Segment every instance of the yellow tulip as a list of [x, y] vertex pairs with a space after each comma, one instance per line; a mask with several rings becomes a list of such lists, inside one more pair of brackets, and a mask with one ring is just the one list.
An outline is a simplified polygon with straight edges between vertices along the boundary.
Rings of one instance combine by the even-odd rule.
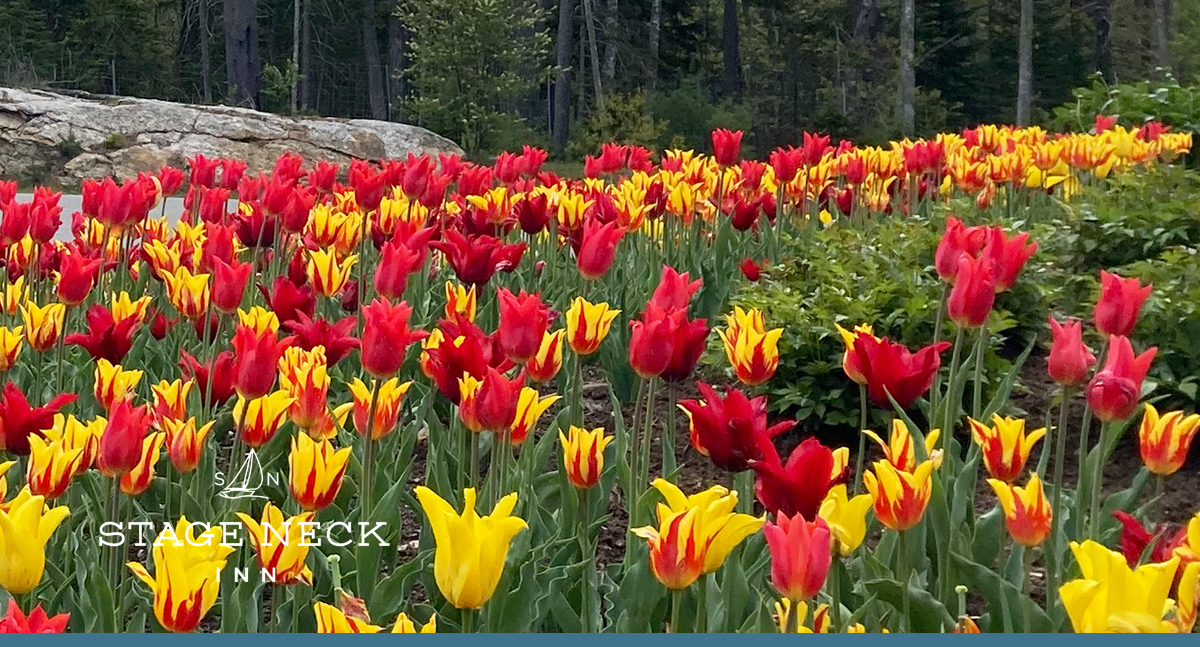
[[66, 449], [80, 449], [81, 453], [76, 465], [74, 476], [78, 476], [93, 467], [99, 450], [99, 442], [107, 423], [107, 419], [103, 417], [98, 417], [86, 423], [79, 420], [74, 416], [65, 416], [61, 414], [55, 414], [51, 429], [43, 432], [47, 440], [57, 442], [61, 441]]
[[217, 600], [219, 592], [219, 575], [234, 548], [221, 544], [221, 528], [212, 528], [197, 535], [195, 526], [182, 516], [174, 528], [165, 527], [153, 543], [152, 556], [155, 572], [153, 577], [141, 563], [131, 562], [126, 566], [148, 586], [154, 597], [153, 606], [155, 615], [161, 626], [167, 631], [183, 633], [194, 631]]
[[265, 505], [260, 522], [240, 512], [236, 514], [249, 531], [250, 540], [256, 551], [260, 568], [269, 575], [273, 583], [279, 585], [312, 584], [312, 573], [305, 563], [315, 531], [314, 512], [307, 512], [285, 519], [281, 510], [269, 501]]
[[56, 499], [64, 494], [76, 472], [84, 447], [70, 447], [61, 439], [51, 441], [33, 433], [29, 438], [31, 452], [27, 469], [26, 481], [32, 494], [42, 496], [49, 500]]
[[[1081, 577], [1060, 586], [1060, 596], [1076, 633], [1122, 632], [1160, 633], [1177, 631], [1177, 626], [1163, 617], [1175, 605], [1169, 597], [1180, 562], [1177, 556], [1166, 562], [1142, 565], [1135, 569], [1130, 568], [1124, 556], [1092, 540], [1081, 543], [1071, 542], [1070, 547], [1081, 570]], [[1189, 585], [1195, 590], [1195, 582]]]
[[406, 614], [402, 612], [397, 617], [391, 633], [437, 633], [437, 617], [435, 612], [429, 620], [418, 632], [413, 621]]
[[115, 322], [120, 322], [132, 317], [136, 317], [139, 323], [144, 322], [152, 299], [147, 295], [133, 301], [128, 292], [123, 291], [111, 296], [110, 308]]
[[489, 515], [481, 517], [475, 513], [476, 493], [473, 488], [464, 489], [464, 511], [460, 516], [450, 504], [427, 487], [417, 487], [415, 492], [433, 530], [436, 546], [434, 573], [439, 590], [448, 601], [458, 609], [479, 609], [492, 597], [501, 576], [510, 543], [517, 534], [528, 526], [523, 519], [510, 515], [517, 504], [517, 493], [503, 496]]
[[211, 296], [209, 274], [194, 274], [185, 267], [180, 267], [173, 272], [163, 276], [169, 301], [184, 318], [191, 320], [198, 320], [208, 312]]
[[19, 358], [24, 342], [23, 328], [20, 326], [13, 328], [0, 327], [0, 373], [4, 373], [10, 370], [16, 363]]
[[30, 347], [37, 352], [43, 352], [53, 347], [63, 329], [66, 311], [66, 306], [60, 303], [54, 303], [41, 307], [32, 301], [28, 302], [20, 307], [24, 323], [26, 337]]
[[25, 283], [25, 277], [21, 276], [6, 285], [3, 292], [3, 298], [2, 307], [3, 313], [9, 316], [14, 316], [18, 313], [21, 306], [29, 301], [30, 292]]
[[564, 435], [560, 429], [559, 436], [562, 447], [565, 472], [572, 485], [579, 489], [588, 489], [596, 485], [603, 471], [604, 463], [604, 449], [614, 440], [614, 436], [604, 436], [604, 428], [596, 428], [589, 431], [575, 426], [569, 426], [569, 436]]
[[808, 611], [808, 605], [802, 601], [793, 602], [787, 598], [782, 598], [775, 603], [775, 612], [776, 622], [779, 633], [791, 633], [810, 634], [814, 632], [803, 624]]
[[993, 478], [1009, 483], [1015, 481], [1020, 475], [1034, 446], [1045, 436], [1046, 429], [1042, 428], [1026, 433], [1025, 420], [993, 414], [991, 427], [968, 417], [974, 441], [981, 447], [984, 465]]
[[468, 287], [448, 281], [445, 284], [445, 295], [446, 299], [445, 312], [446, 318], [452, 321], [456, 320], [459, 316], [465, 317], [468, 321], [474, 321], [476, 313], [476, 287], [472, 285]]
[[114, 405], [121, 401], [131, 399], [135, 389], [143, 375], [143, 371], [137, 370], [125, 370], [119, 365], [115, 365], [104, 358], [99, 358], [96, 362], [94, 389], [93, 393], [97, 401], [105, 411], [110, 411]]
[[735, 512], [738, 500], [738, 494], [721, 486], [715, 486], [688, 497], [675, 485], [659, 477], [651, 484], [665, 498], [665, 504], [659, 504], [657, 512], [661, 523], [667, 512], [678, 513], [691, 509], [697, 510], [695, 523], [702, 552], [703, 565], [702, 574], [712, 573], [720, 568], [731, 551], [747, 537], [761, 529], [765, 518]]
[[7, 495], [7, 480], [4, 476], [7, 471], [17, 464], [16, 461], [7, 461], [5, 462], [0, 462], [0, 511], [7, 509], [7, 504], [4, 502]]
[[288, 460], [289, 468], [289, 487], [293, 497], [303, 510], [318, 511], [329, 505], [338, 495], [352, 448], [347, 447], [335, 450], [330, 440], [315, 440], [305, 433], [299, 433], [292, 438], [291, 449]]
[[539, 397], [539, 391], [530, 387], [523, 387], [520, 393], [516, 410], [516, 415], [510, 429], [508, 440], [512, 445], [519, 445], [525, 442], [529, 434], [533, 431], [541, 417], [548, 408], [562, 398], [557, 395], [551, 395], [544, 397]]
[[336, 607], [322, 602], [316, 602], [314, 606], [314, 614], [316, 618], [317, 633], [379, 633], [382, 628], [369, 622], [348, 615]]
[[576, 354], [585, 356], [596, 352], [609, 331], [613, 321], [622, 311], [611, 309], [608, 303], [593, 304], [578, 296], [572, 303], [565, 315], [567, 341]]
[[932, 472], [937, 466], [936, 460], [927, 460], [919, 464], [911, 473], [899, 469], [886, 459], [874, 463], [874, 472], [866, 471], [863, 475], [865, 486], [873, 498], [876, 517], [887, 527], [899, 531], [911, 529], [921, 520], [932, 494]]
[[766, 382], [774, 375], [779, 363], [778, 343], [783, 333], [783, 328], [765, 330], [765, 318], [761, 311], [754, 309], [745, 311], [735, 306], [735, 312], [725, 316], [728, 324], [725, 330], [717, 329], [717, 333], [723, 343], [727, 358], [734, 370], [735, 376], [746, 385], [753, 386]]
[[328, 297], [336, 296], [342, 289], [350, 275], [353, 267], [357, 261], [357, 255], [351, 255], [339, 261], [336, 253], [320, 249], [310, 252], [310, 259], [307, 266], [307, 273], [310, 282], [319, 294]]
[[[915, 470], [918, 464], [913, 437], [905, 422], [899, 419], [893, 419], [891, 435], [886, 443], [877, 434], [869, 430], [861, 431], [881, 446], [885, 453], [885, 459], [898, 470], [911, 473]], [[936, 443], [940, 435], [940, 430], [934, 429], [925, 435], [925, 452], [927, 457], [934, 461], [934, 467], [940, 466], [942, 452], [935, 449]]]
[[254, 306], [247, 310], [238, 309], [238, 318], [241, 325], [254, 330], [258, 335], [266, 332], [277, 333], [280, 325], [278, 317], [273, 311], [264, 308], [260, 306]]
[[0, 587], [12, 594], [29, 594], [41, 581], [45, 566], [45, 547], [51, 535], [70, 514], [70, 510], [65, 506], [50, 508], [45, 503], [44, 497], [32, 495], [27, 487], [0, 511]]
[[873, 503], [871, 494], [862, 494], [849, 498], [846, 485], [840, 484], [830, 489], [820, 507], [818, 514], [829, 526], [834, 553], [845, 558], [859, 547], [865, 538], [867, 529], [866, 516]]

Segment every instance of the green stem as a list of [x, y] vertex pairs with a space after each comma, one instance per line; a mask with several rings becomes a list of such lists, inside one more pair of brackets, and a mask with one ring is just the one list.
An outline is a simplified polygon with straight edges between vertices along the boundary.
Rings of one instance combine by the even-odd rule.
[[829, 575], [831, 577], [830, 586], [831, 602], [830, 606], [831, 614], [831, 629], [830, 633], [841, 633], [843, 630], [842, 626], [841, 613], [842, 600], [841, 599], [841, 585], [840, 581], [841, 559], [835, 556], [835, 560], [834, 567], [830, 570]]
[[1098, 539], [1100, 528], [1100, 515], [1104, 476], [1103, 469], [1106, 449], [1109, 443], [1110, 434], [1117, 423], [1102, 424], [1099, 442], [1099, 461], [1093, 477], [1093, 485], [1090, 500], [1089, 531], [1088, 539]]
[[310, 591], [309, 588], [301, 584], [297, 584], [291, 587], [292, 593], [293, 604], [291, 621], [293, 633], [300, 633], [299, 620], [302, 610], [308, 606], [309, 595]]
[[[281, 633], [281, 629], [278, 614], [279, 598], [282, 593], [282, 589], [278, 586], [272, 584], [271, 591], [271, 597], [269, 607], [269, 628], [271, 633]], [[293, 616], [299, 615], [293, 611]]]
[[695, 633], [707, 633], [707, 592], [708, 574], [702, 574], [698, 580], [697, 597], [697, 607]]
[[911, 631], [910, 610], [910, 593], [909, 589], [910, 569], [906, 538], [907, 531], [899, 531], [898, 536], [898, 565], [899, 583], [901, 588], [902, 608], [902, 616], [900, 620], [900, 631], [907, 633]]
[[593, 568], [593, 553], [590, 547], [589, 526], [588, 489], [580, 489], [579, 494], [579, 507], [578, 511], [579, 531], [578, 539], [580, 546], [584, 571], [581, 586], [581, 600], [580, 621], [581, 633], [590, 633], [590, 593]]
[[[111, 546], [109, 551], [110, 567], [110, 583], [114, 601], [122, 600], [119, 593], [121, 582], [121, 552], [124, 548], [124, 538], [117, 546]], [[109, 519], [121, 528], [121, 501], [120, 476], [115, 476], [112, 480], [110, 495], [110, 512]], [[116, 602], [113, 609], [113, 627], [115, 631], [122, 631], [123, 609], [123, 604]]]
[[[945, 445], [949, 447], [949, 439], [953, 437], [954, 426], [958, 416], [958, 412], [961, 407], [961, 398], [956, 399], [954, 390], [960, 368], [961, 350], [965, 340], [965, 329], [960, 327], [957, 331], [948, 374], [948, 382], [941, 427], [947, 439]], [[956, 452], [950, 452], [952, 460], [956, 461], [960, 459]]]
[[862, 432], [867, 428], [869, 412], [868, 407], [868, 394], [866, 385], [859, 385], [860, 413], [859, 438], [855, 467], [853, 491], [854, 495], [858, 495], [862, 487], [862, 479], [866, 450], [866, 435]]
[[[1090, 440], [1091, 425], [1093, 416], [1089, 403], [1085, 396], [1084, 400], [1085, 406], [1082, 419], [1077, 467], [1076, 506], [1077, 512], [1082, 512], [1082, 494], [1080, 486], [1084, 474], [1087, 468], [1086, 463]], [[1082, 538], [1085, 528], [1085, 518], [1083, 514], [1076, 514], [1075, 538]], [[1106, 362], [1109, 343], [1107, 337], [1096, 364], [1097, 372]]]
[[682, 590], [674, 590], [672, 593], [672, 599], [670, 623], [668, 629], [668, 633], [680, 633], [679, 629], [682, 601]]
[[1153, 504], [1150, 513], [1150, 517], [1151, 521], [1156, 521], [1164, 518], [1163, 512], [1164, 508], [1163, 501], [1165, 485], [1165, 476], [1159, 475], [1154, 475], [1154, 485]]
[[462, 609], [461, 633], [467, 634], [468, 633], [474, 633], [475, 610], [470, 609]]
[[479, 476], [480, 456], [480, 434], [468, 430], [470, 437], [470, 472], [468, 482], [471, 488], [477, 488]]
[[[944, 324], [944, 318], [947, 306], [949, 289], [949, 285], [943, 282], [940, 301], [935, 321], [935, 328], [933, 342], [935, 346], [941, 341], [941, 336]], [[930, 413], [939, 411], [939, 402], [941, 386], [941, 376], [942, 372], [940, 368], [934, 375], [934, 380], [930, 395], [931, 400], [930, 405]]]
[[641, 440], [642, 433], [643, 401], [647, 388], [647, 381], [643, 378], [639, 384], [638, 393], [635, 400], [634, 421], [628, 436], [630, 441], [629, 445], [629, 467], [630, 481], [627, 494], [629, 501], [627, 506], [630, 528], [637, 526], [636, 511], [637, 502], [640, 496], [641, 486], [639, 478], [640, 474]]
[[[1063, 477], [1066, 449], [1066, 426], [1069, 410], [1069, 404], [1074, 391], [1069, 387], [1063, 387], [1061, 394], [1062, 400], [1057, 425], [1055, 429], [1055, 448], [1053, 480], [1054, 491], [1052, 507], [1052, 514], [1056, 521], [1061, 516], [1062, 506]], [[1047, 547], [1048, 568], [1047, 611], [1053, 609], [1056, 605], [1058, 594], [1057, 586], [1061, 576], [1061, 565], [1058, 552], [1059, 538], [1054, 530], [1055, 524], [1049, 537]]]
[[979, 327], [979, 335], [976, 348], [976, 352], [973, 383], [973, 396], [972, 417], [978, 420], [982, 412], [982, 386], [985, 345], [987, 337], [987, 329], [985, 325]]
[[372, 379], [372, 394], [367, 416], [364, 440], [365, 444], [364, 449], [362, 471], [363, 481], [360, 490], [361, 521], [366, 522], [370, 519], [372, 504], [374, 448], [374, 430], [375, 422], [374, 418], [376, 411], [380, 386], [377, 379]]

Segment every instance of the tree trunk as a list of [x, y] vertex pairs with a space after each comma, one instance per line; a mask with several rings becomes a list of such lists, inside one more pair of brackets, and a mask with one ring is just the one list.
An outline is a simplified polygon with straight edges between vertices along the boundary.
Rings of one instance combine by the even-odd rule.
[[369, 104], [372, 118], [378, 120], [387, 120], [387, 106], [386, 91], [383, 76], [383, 71], [375, 22], [377, 15], [377, 9], [376, 0], [362, 0], [361, 29], [361, 35], [363, 43], [363, 54], [366, 65], [368, 85]]
[[311, 8], [312, 0], [302, 3], [302, 18], [300, 67], [303, 72], [300, 76], [300, 91], [299, 104], [301, 110], [306, 110], [310, 107], [313, 82], [315, 75], [312, 68], [311, 47]]
[[1170, 68], [1170, 59], [1168, 29], [1168, 17], [1169, 9], [1167, 0], [1154, 0], [1154, 23], [1157, 63], [1161, 67], [1166, 68]]
[[878, 4], [877, 0], [862, 0], [855, 22], [853, 34], [853, 38], [857, 41], [862, 42], [866, 42], [872, 39], [879, 20]]
[[198, 8], [197, 6], [201, 74], [202, 96], [204, 103], [212, 103], [211, 38], [209, 16], [209, 0], [198, 0]]
[[658, 78], [660, 37], [662, 10], [662, 0], [652, 0], [649, 27], [648, 45], [649, 51], [649, 70], [647, 88], [647, 94], [652, 95], [657, 89]]
[[304, 71], [301, 65], [301, 58], [300, 54], [301, 46], [302, 17], [304, 0], [293, 0], [293, 24], [292, 55], [291, 62], [294, 67], [295, 73], [292, 78], [290, 93], [290, 107], [294, 115], [299, 111], [299, 80]]
[[224, 0], [224, 25], [227, 77], [230, 98], [235, 105], [258, 109], [261, 105], [260, 97], [261, 65], [258, 48], [257, 9], [257, 0]]
[[1017, 125], [1024, 126], [1029, 124], [1031, 113], [1033, 73], [1032, 69], [1033, 31], [1033, 0], [1020, 0], [1020, 12], [1018, 46], [1018, 56], [1019, 60], [1016, 120]]
[[740, 41], [738, 11], [738, 0], [724, 0], [722, 39], [723, 57], [723, 88], [725, 97], [740, 101], [744, 88], [744, 82], [740, 54]]
[[605, 18], [605, 38], [606, 42], [604, 56], [604, 64], [603, 68], [604, 78], [611, 82], [615, 77], [615, 70], [617, 50], [617, 25], [619, 6], [619, 0], [607, 0]]
[[900, 34], [899, 79], [897, 98], [897, 110], [902, 132], [905, 137], [912, 136], [915, 130], [915, 69], [914, 65], [915, 47], [915, 0], [901, 0]]
[[570, 68], [572, 48], [574, 0], [560, 0], [559, 5], [556, 45], [556, 56], [555, 60], [556, 72], [554, 87], [552, 126], [552, 146], [556, 153], [564, 153], [569, 137], [570, 97]]
[[1091, 69], [1100, 72], [1108, 83], [1114, 82], [1112, 67], [1111, 27], [1110, 6], [1111, 0], [1092, 0], [1087, 6], [1095, 31]]
[[406, 94], [404, 84], [405, 58], [408, 36], [407, 30], [398, 17], [399, 2], [397, 1], [389, 15], [388, 24], [388, 70], [387, 79], [389, 110], [390, 119], [394, 121], [400, 121], [402, 117], [401, 110], [401, 98]]
[[582, 0], [584, 9], [584, 16], [589, 48], [589, 54], [597, 111], [604, 113], [604, 96], [598, 51], [598, 46], [595, 28], [594, 15], [592, 0]]

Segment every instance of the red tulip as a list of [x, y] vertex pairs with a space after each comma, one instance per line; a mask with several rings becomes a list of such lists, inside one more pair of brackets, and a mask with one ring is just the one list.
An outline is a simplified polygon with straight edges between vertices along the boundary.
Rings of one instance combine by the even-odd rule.
[[106, 359], [115, 364], [120, 364], [132, 347], [132, 337], [139, 323], [138, 317], [128, 317], [119, 322], [115, 321], [110, 309], [102, 304], [94, 304], [89, 308], [86, 317], [88, 327], [86, 333], [74, 333], [66, 336], [64, 343], [68, 345], [76, 345], [85, 349], [93, 359]]
[[751, 461], [763, 460], [764, 449], [776, 436], [791, 429], [795, 422], [783, 421], [767, 427], [767, 400], [765, 396], [750, 398], [734, 386], [728, 387], [724, 399], [709, 384], [697, 382], [702, 400], [682, 400], [678, 405], [688, 417], [691, 442], [698, 452], [706, 456], [720, 469], [731, 472], [740, 472], [749, 469]]
[[228, 264], [234, 263], [236, 258], [236, 236], [234, 227], [210, 222], [205, 228], [205, 239], [202, 245], [201, 262], [201, 268], [206, 271], [211, 271], [214, 267], [216, 260], [221, 260]]
[[981, 258], [991, 261], [992, 267], [995, 277], [995, 292], [999, 293], [1008, 290], [1015, 281], [1026, 263], [1036, 250], [1037, 246], [1036, 242], [1026, 244], [1029, 237], [1029, 233], [1022, 233], [1010, 239], [1000, 226], [991, 227], [990, 236], [981, 253]]
[[700, 358], [707, 346], [707, 341], [710, 331], [707, 320], [703, 318], [692, 320], [684, 318], [676, 329], [674, 339], [672, 343], [672, 355], [667, 367], [660, 375], [663, 380], [674, 383], [682, 382], [690, 378]]
[[823, 587], [832, 562], [831, 533], [826, 521], [818, 516], [811, 522], [799, 515], [790, 516], [781, 513], [776, 515], [776, 523], [766, 522], [762, 527], [772, 558], [771, 580], [774, 588], [782, 597], [794, 601], [807, 600], [816, 596]]
[[528, 294], [523, 290], [516, 296], [506, 289], [499, 289], [498, 294], [499, 319], [498, 336], [500, 346], [506, 356], [515, 363], [523, 364], [536, 355], [549, 323], [549, 309], [541, 300], [538, 294]]
[[484, 430], [488, 430], [494, 433], [502, 433], [510, 428], [516, 416], [520, 393], [525, 384], [525, 372], [520, 372], [514, 379], [508, 379], [497, 369], [489, 367], [482, 384], [474, 399], [474, 417]]
[[380, 259], [375, 271], [373, 283], [377, 293], [384, 298], [390, 300], [397, 300], [402, 298], [406, 289], [408, 276], [414, 272], [419, 270], [424, 263], [424, 259], [421, 253], [411, 250], [401, 242], [393, 240], [387, 243], [382, 247]]
[[764, 266], [761, 266], [751, 258], [745, 257], [739, 267], [746, 279], [752, 282], [758, 282], [761, 278], [761, 272]]
[[956, 279], [950, 292], [947, 303], [949, 318], [961, 328], [977, 328], [985, 324], [991, 312], [995, 300], [994, 277], [991, 261], [984, 257], [976, 258], [964, 253], [959, 260], [959, 268], [956, 274]]
[[542, 192], [527, 197], [514, 205], [513, 210], [523, 232], [531, 236], [539, 234], [546, 229], [549, 223], [551, 214], [551, 207], [548, 196]]
[[29, 436], [34, 434], [41, 435], [46, 430], [52, 427], [53, 419], [60, 409], [74, 402], [78, 396], [74, 394], [60, 394], [51, 399], [44, 407], [32, 407], [24, 394], [16, 384], [7, 381], [0, 397], [0, 449], [19, 456], [26, 456], [30, 454]]
[[1097, 134], [1110, 130], [1114, 126], [1116, 125], [1118, 118], [1115, 116], [1107, 116], [1098, 114], [1095, 116], [1093, 132]]
[[58, 634], [64, 633], [71, 614], [65, 613], [51, 617], [45, 612], [40, 603], [34, 608], [28, 616], [23, 614], [16, 601], [10, 598], [7, 613], [4, 617], [0, 617], [0, 634]]
[[0, 212], [4, 213], [0, 223], [0, 244], [7, 247], [19, 241], [29, 232], [31, 204], [19, 203], [11, 199], [7, 202], [0, 205]]
[[133, 470], [140, 462], [142, 451], [142, 442], [150, 428], [153, 416], [146, 405], [133, 406], [129, 400], [120, 400], [110, 411], [107, 424], [100, 438], [97, 460], [97, 468], [101, 473], [110, 478], [119, 477]]
[[195, 381], [195, 387], [203, 403], [213, 406], [220, 406], [229, 400], [235, 392], [233, 383], [234, 367], [234, 355], [228, 351], [220, 352], [215, 359], [203, 364], [186, 351], [181, 351], [181, 359], [179, 363], [185, 378]]
[[286, 194], [286, 201], [277, 212], [279, 222], [282, 229], [287, 233], [298, 234], [303, 231], [308, 222], [310, 213], [317, 200], [317, 192], [314, 187], [294, 186]]
[[1112, 273], [1101, 271], [1101, 294], [1094, 310], [1094, 323], [1097, 330], [1106, 335], [1129, 336], [1136, 325], [1141, 307], [1152, 291], [1153, 284], [1142, 286], [1137, 278], [1124, 278]]
[[445, 341], [422, 352], [421, 367], [427, 377], [434, 381], [440, 393], [454, 404], [459, 404], [461, 398], [458, 380], [467, 374], [480, 381], [486, 376], [489, 366], [504, 372], [513, 366], [500, 350], [495, 338], [484, 335], [478, 327], [466, 320], [451, 321], [443, 320], [439, 327]]
[[629, 361], [635, 372], [644, 379], [651, 379], [658, 376], [666, 370], [673, 356], [676, 331], [683, 321], [684, 311], [668, 312], [652, 303], [648, 303], [641, 321], [635, 320], [630, 322], [632, 332], [629, 347]]
[[1053, 338], [1048, 359], [1048, 373], [1053, 380], [1064, 387], [1075, 387], [1085, 382], [1092, 367], [1096, 362], [1096, 358], [1083, 342], [1081, 322], [1075, 319], [1069, 320], [1065, 327], [1051, 317], [1049, 321], [1051, 327]]
[[763, 460], [751, 461], [750, 466], [757, 472], [756, 487], [756, 497], [766, 510], [777, 514], [798, 515], [810, 520], [816, 519], [822, 502], [833, 486], [845, 481], [846, 474], [833, 474], [834, 464], [834, 452], [823, 445], [815, 438], [809, 437], [799, 444], [788, 457], [787, 463], [783, 465], [773, 443], [765, 443], [762, 448]]
[[44, 245], [53, 239], [62, 224], [62, 208], [59, 203], [62, 196], [62, 192], [55, 192], [45, 187], [35, 187], [33, 191], [33, 197], [30, 209], [30, 216], [29, 233], [34, 242]]
[[730, 223], [735, 230], [744, 232], [756, 228], [760, 214], [763, 210], [763, 196], [748, 201], [739, 194], [732, 197], [732, 208], [730, 212]]
[[324, 346], [327, 365], [332, 367], [349, 354], [351, 350], [359, 348], [359, 340], [352, 336], [357, 324], [356, 318], [351, 316], [346, 317], [333, 324], [323, 318], [313, 319], [301, 312], [297, 314], [297, 318], [289, 327], [294, 338], [293, 345], [302, 349], [310, 351], [317, 346]]
[[[252, 205], [249, 213], [239, 212], [234, 218], [234, 224], [237, 237], [245, 246], [252, 248], [269, 248], [273, 246], [277, 237], [278, 222], [276, 218], [267, 215], [258, 203], [241, 203]], [[223, 212], [226, 202], [222, 201], [218, 204]], [[217, 190], [210, 190], [211, 194]]]
[[215, 182], [216, 172], [221, 163], [221, 159], [215, 159], [209, 160], [203, 155], [199, 154], [194, 157], [188, 159], [190, 170], [190, 185], [195, 186], [212, 187]]
[[162, 194], [164, 197], [176, 195], [183, 183], [184, 175], [182, 170], [169, 166], [164, 165], [160, 169], [157, 176], [160, 184]]
[[740, 149], [743, 131], [731, 131], [727, 129], [715, 129], [711, 134], [713, 149], [713, 156], [717, 163], [723, 166], [733, 166], [737, 164], [740, 158]]
[[228, 315], [236, 313], [241, 304], [245, 292], [246, 284], [253, 268], [251, 264], [233, 259], [232, 263], [228, 263], [220, 258], [213, 257], [213, 285], [211, 293], [211, 305], [219, 311]]
[[309, 186], [316, 188], [323, 192], [328, 193], [332, 192], [340, 169], [337, 164], [332, 164], [323, 160], [318, 160], [309, 171], [308, 178]]
[[355, 194], [355, 203], [366, 212], [376, 211], [383, 198], [387, 179], [386, 175], [378, 171], [368, 163], [358, 160], [352, 160], [348, 177]]
[[940, 241], [935, 254], [935, 269], [942, 280], [952, 284], [958, 271], [960, 257], [965, 253], [971, 256], [976, 256], [982, 249], [988, 238], [988, 230], [984, 227], [967, 227], [959, 220], [952, 216], [947, 218], [946, 229]]
[[279, 339], [277, 333], [272, 329], [256, 330], [250, 326], [240, 324], [236, 327], [232, 342], [234, 356], [233, 377], [234, 387], [238, 394], [248, 400], [262, 397], [271, 392], [277, 376], [279, 360], [294, 338], [290, 337]]
[[1131, 515], [1119, 510], [1112, 513], [1122, 526], [1120, 542], [1122, 552], [1131, 568], [1136, 568], [1145, 557], [1147, 563], [1161, 563], [1169, 561], [1173, 557], [1176, 548], [1187, 543], [1187, 528], [1174, 527], [1169, 524], [1156, 524], [1152, 532]]
[[152, 307], [148, 310], [147, 318], [150, 323], [149, 326], [152, 337], [160, 341], [166, 337], [169, 332], [178, 322], [178, 318], [169, 318], [159, 310]]
[[433, 167], [432, 161], [427, 155], [413, 156], [410, 152], [400, 183], [401, 189], [410, 200], [416, 200], [423, 194], [429, 182]]
[[364, 369], [373, 377], [379, 379], [393, 377], [404, 362], [407, 346], [414, 341], [422, 339], [427, 335], [422, 331], [409, 330], [409, 318], [413, 310], [403, 301], [394, 305], [385, 300], [377, 299], [362, 309], [365, 321], [361, 344], [361, 361]]
[[486, 284], [495, 272], [512, 272], [520, 262], [526, 247], [524, 243], [508, 245], [496, 238], [484, 235], [468, 237], [454, 230], [448, 229], [443, 232], [444, 240], [431, 243], [430, 246], [442, 252], [458, 278], [463, 284], [480, 286]]
[[98, 269], [101, 265], [103, 259], [86, 258], [80, 254], [72, 253], [66, 253], [61, 257], [58, 283], [56, 288], [59, 301], [69, 306], [77, 305], [86, 300], [93, 287]]
[[1096, 416], [1104, 422], [1118, 422], [1128, 419], [1133, 413], [1140, 399], [1142, 384], [1157, 352], [1157, 348], [1152, 348], [1135, 357], [1132, 346], [1128, 338], [1123, 336], [1111, 336], [1106, 364], [1092, 379], [1086, 390], [1087, 400]]
[[580, 273], [586, 280], [596, 280], [602, 278], [607, 272], [615, 260], [616, 247], [625, 232], [615, 221], [601, 224], [594, 219], [588, 219], [585, 223], [577, 258], [577, 262]]
[[270, 292], [263, 286], [259, 284], [258, 289], [266, 301], [267, 307], [276, 314], [280, 321], [281, 329], [290, 330], [293, 323], [299, 320], [300, 315], [312, 316], [315, 312], [316, 302], [315, 292], [306, 282], [298, 285], [284, 276], [279, 276], [275, 278]]
[[906, 346], [891, 341], [887, 338], [877, 338], [868, 333], [858, 331], [854, 345], [855, 353], [872, 401], [878, 406], [890, 409], [889, 394], [905, 410], [930, 389], [933, 377], [940, 367], [940, 354], [951, 345], [947, 341], [929, 345], [913, 354]]
[[650, 302], [667, 311], [676, 310], [686, 310], [692, 298], [702, 285], [702, 279], [688, 282], [690, 277], [688, 272], [679, 273], [671, 267], [664, 265], [661, 274], [660, 282], [651, 297]]
[[227, 189], [232, 191], [238, 187], [249, 166], [245, 161], [229, 158], [221, 159], [221, 171], [220, 184], [221, 188]]

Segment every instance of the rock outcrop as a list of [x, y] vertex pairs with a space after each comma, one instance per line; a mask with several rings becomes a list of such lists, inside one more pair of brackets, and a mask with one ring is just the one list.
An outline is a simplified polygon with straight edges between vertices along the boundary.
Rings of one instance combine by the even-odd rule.
[[294, 118], [234, 107], [187, 105], [148, 99], [0, 88], [0, 177], [39, 182], [51, 180], [70, 185], [86, 178], [113, 176], [123, 177], [169, 165], [185, 168], [187, 156], [234, 157], [246, 160], [251, 170], [269, 170], [278, 155], [290, 150], [309, 159], [322, 159], [343, 163], [352, 158], [373, 159], [402, 157], [410, 153], [462, 153], [455, 143], [418, 126], [362, 119]]

